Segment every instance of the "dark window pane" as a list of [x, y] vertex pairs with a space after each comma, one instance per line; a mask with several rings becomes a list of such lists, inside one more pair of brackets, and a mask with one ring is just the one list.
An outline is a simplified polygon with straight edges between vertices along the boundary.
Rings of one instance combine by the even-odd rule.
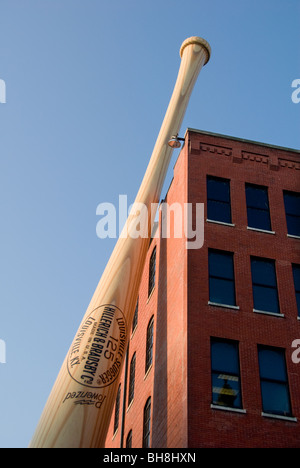
[[130, 430], [126, 439], [126, 448], [132, 448], [132, 430]]
[[298, 315], [300, 318], [300, 292], [296, 292], [296, 297], [297, 305]]
[[264, 413], [265, 412], [282, 415], [291, 416], [291, 408], [287, 376], [284, 350], [280, 348], [275, 348], [263, 346], [259, 346], [258, 349], [259, 365], [261, 385], [262, 403]]
[[265, 259], [261, 259], [251, 258], [251, 265], [252, 277], [253, 283], [267, 286], [271, 286], [276, 287], [276, 279], [275, 266], [272, 260]]
[[287, 388], [285, 384], [282, 384], [275, 382], [262, 381], [261, 383], [262, 399], [263, 411], [269, 413], [281, 415], [290, 416], [291, 412], [289, 396]]
[[254, 208], [264, 209], [265, 210], [269, 210], [268, 194], [267, 189], [268, 188], [246, 184], [246, 196], [247, 206]]
[[248, 221], [248, 226], [253, 228], [267, 230], [271, 231], [271, 225], [269, 212], [267, 211], [262, 210], [258, 210], [254, 208], [248, 207], [247, 211]]
[[282, 350], [274, 348], [263, 348], [259, 350], [259, 356], [260, 374], [262, 378], [275, 380], [282, 381], [286, 381], [287, 376], [286, 373], [285, 359]]
[[150, 258], [149, 267], [149, 275], [148, 292], [148, 296], [149, 296], [153, 289], [155, 285], [155, 281], [156, 265], [156, 247], [154, 247], [153, 251]]
[[300, 217], [298, 217], [291, 215], [286, 215], [286, 219], [287, 223], [288, 234], [293, 235], [300, 236]]
[[216, 178], [217, 177], [207, 176], [207, 218], [213, 220], [223, 222], [231, 223], [231, 217], [230, 194], [230, 181], [226, 179]]
[[210, 301], [213, 302], [226, 305], [235, 305], [235, 290], [233, 281], [231, 280], [222, 279], [211, 277], [209, 280]]
[[297, 304], [298, 315], [300, 318], [300, 265], [293, 265], [293, 272], [294, 282], [295, 292]]
[[279, 307], [277, 289], [258, 285], [253, 285], [253, 289], [254, 307], [257, 310], [276, 313], [279, 313]]
[[279, 313], [279, 306], [276, 277], [275, 264], [273, 260], [265, 259], [251, 258], [251, 265], [253, 289], [254, 308], [257, 310], [270, 312]]
[[207, 205], [207, 217], [208, 219], [222, 222], [227, 223], [231, 223], [231, 212], [230, 205], [226, 203], [218, 201], [212, 200], [208, 200]]
[[207, 180], [207, 190], [208, 198], [213, 200], [217, 200], [226, 202], [230, 203], [230, 185], [229, 180], [225, 179], [218, 178], [212, 177], [208, 177]]
[[300, 193], [290, 192], [284, 191], [284, 202], [286, 214], [287, 228], [289, 234], [294, 235], [300, 236]]
[[293, 265], [293, 273], [295, 289], [296, 291], [300, 291], [300, 265]]
[[234, 279], [233, 260], [233, 254], [225, 252], [209, 251], [209, 272], [210, 276], [213, 276], [221, 278]]
[[151, 417], [151, 398], [149, 398], [145, 406], [144, 410], [143, 429], [143, 448], [149, 448], [150, 446], [150, 437]]
[[209, 297], [211, 302], [219, 303], [227, 305], [235, 305], [235, 293], [234, 276], [233, 253], [210, 250], [209, 253]]
[[118, 390], [118, 391], [115, 404], [115, 410], [114, 427], [114, 432], [118, 429], [119, 423], [119, 417], [120, 405], [120, 401], [121, 385], [119, 385]]
[[234, 374], [239, 374], [238, 351], [238, 347], [236, 343], [214, 340], [216, 341], [212, 341], [211, 347], [211, 351], [212, 369], [216, 371], [220, 371], [227, 372]]
[[131, 403], [134, 397], [135, 379], [135, 369], [136, 357], [136, 353], [134, 353], [133, 357], [132, 357], [130, 365], [129, 382], [128, 402], [128, 406]]
[[154, 321], [153, 317], [152, 317], [147, 328], [146, 350], [146, 356], [145, 371], [146, 373], [152, 363], [153, 355], [153, 333]]
[[132, 331], [134, 330], [137, 325], [138, 319], [138, 310], [139, 300], [138, 298], [137, 302], [134, 315], [132, 326]]
[[290, 192], [284, 192], [284, 201], [286, 213], [290, 215], [300, 216], [300, 193]]
[[254, 185], [246, 184], [246, 196], [247, 206], [248, 226], [254, 228], [267, 230], [271, 230], [271, 226], [269, 209], [268, 194], [267, 188]]

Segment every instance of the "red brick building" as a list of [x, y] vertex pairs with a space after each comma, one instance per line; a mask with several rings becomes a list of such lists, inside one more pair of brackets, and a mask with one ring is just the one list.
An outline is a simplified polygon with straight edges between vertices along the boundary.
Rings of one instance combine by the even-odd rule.
[[174, 176], [164, 201], [169, 204], [204, 203], [204, 245], [197, 249], [187, 249], [185, 236], [165, 238], [162, 234], [162, 214], [157, 229], [158, 236], [151, 241], [140, 288], [136, 318], [129, 345], [127, 362], [121, 376], [119, 394], [107, 437], [106, 447], [196, 448], [247, 447], [300, 447], [300, 354], [295, 347], [295, 340], [300, 340], [300, 202], [300, 151], [196, 130], [187, 129], [185, 141], [174, 168]]

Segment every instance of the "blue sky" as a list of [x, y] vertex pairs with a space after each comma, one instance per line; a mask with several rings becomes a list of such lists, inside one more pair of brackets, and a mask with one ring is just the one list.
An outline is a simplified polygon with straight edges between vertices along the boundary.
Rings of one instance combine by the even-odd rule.
[[[153, 0], [149, 2], [138, 0], [0, 0], [0, 78], [6, 82], [6, 104], [0, 103], [0, 195], [1, 217], [0, 244], [0, 339], [6, 342], [6, 364], [0, 364], [0, 447], [27, 447], [60, 367], [115, 244], [115, 239], [99, 239], [96, 235], [96, 207], [103, 202], [118, 204], [119, 194], [127, 194], [129, 203], [133, 201], [145, 171], [172, 93], [180, 63], [179, 48], [185, 38], [195, 35], [204, 37], [212, 47], [211, 61], [201, 71], [181, 128], [181, 136], [188, 127], [300, 149], [300, 105], [292, 102], [292, 80], [300, 78], [300, 0]], [[165, 187], [170, 183], [173, 165], [179, 152], [174, 153]]]

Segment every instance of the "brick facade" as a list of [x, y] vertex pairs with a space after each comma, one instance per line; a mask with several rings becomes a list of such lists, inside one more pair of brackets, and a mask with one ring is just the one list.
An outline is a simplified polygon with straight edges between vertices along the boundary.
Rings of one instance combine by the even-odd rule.
[[[138, 322], [129, 342], [126, 407], [123, 407], [125, 367], [120, 380], [121, 388], [119, 426], [114, 434], [114, 413], [107, 437], [106, 447], [119, 448], [122, 435], [124, 448], [128, 434], [132, 429], [132, 448], [143, 446], [143, 412], [147, 399], [151, 396], [151, 423], [150, 446], [154, 448], [239, 447], [300, 447], [300, 365], [292, 361], [292, 342], [300, 337], [300, 321], [298, 315], [292, 268], [292, 264], [300, 264], [299, 238], [288, 236], [283, 195], [284, 190], [300, 192], [300, 153], [294, 150], [188, 129], [185, 136], [185, 144], [174, 167], [174, 176], [165, 199], [168, 204], [204, 203], [204, 245], [198, 249], [187, 249], [185, 237], [154, 238], [150, 245], [140, 288], [138, 308]], [[211, 348], [210, 341], [212, 337], [238, 342], [242, 404], [240, 409], [212, 406]], [[258, 353], [258, 345], [265, 345], [284, 350], [292, 412], [288, 417], [268, 414], [262, 410]], [[208, 249], [233, 253], [236, 306], [216, 305], [209, 300]], [[256, 257], [275, 260], [275, 264], [280, 314], [254, 312], [251, 270], [251, 257]], [[232, 222], [224, 224], [207, 221], [207, 175], [229, 179]], [[245, 183], [267, 187], [272, 230], [265, 232], [248, 228]], [[154, 316], [153, 353], [152, 365], [145, 375], [145, 357], [147, 325]], [[134, 399], [128, 408], [128, 386], [130, 361], [136, 351]], [[149, 259], [156, 245], [156, 265], [155, 288], [148, 298]], [[157, 232], [161, 235], [161, 213]]]

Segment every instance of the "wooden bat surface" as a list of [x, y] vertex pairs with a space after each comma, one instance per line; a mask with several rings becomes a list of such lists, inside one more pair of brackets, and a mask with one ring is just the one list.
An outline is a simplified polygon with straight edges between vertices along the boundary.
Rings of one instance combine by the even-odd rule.
[[[99, 448], [103, 447], [115, 402], [121, 371], [125, 356], [142, 274], [152, 228], [151, 221], [151, 204], [158, 203], [173, 150], [168, 145], [171, 136], [178, 134], [192, 90], [202, 66], [206, 64], [210, 56], [210, 46], [203, 38], [192, 37], [185, 40], [180, 49], [181, 63], [172, 96], [155, 145], [150, 161], [133, 206], [121, 235], [118, 240], [63, 363], [29, 446], [31, 448]], [[130, 235], [139, 212], [139, 202], [148, 207], [148, 236], [136, 238]]]

